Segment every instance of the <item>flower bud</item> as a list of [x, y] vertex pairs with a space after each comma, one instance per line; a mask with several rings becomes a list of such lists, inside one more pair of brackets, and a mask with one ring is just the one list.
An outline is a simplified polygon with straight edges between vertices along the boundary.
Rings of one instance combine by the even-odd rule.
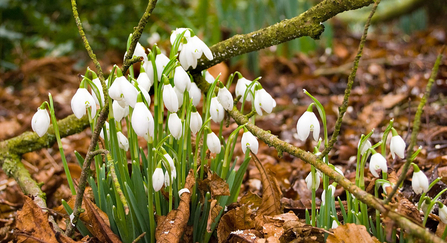
[[164, 174], [162, 169], [160, 168], [156, 168], [153, 174], [152, 179], [154, 191], [158, 192], [163, 186], [164, 180]]
[[36, 113], [33, 115], [31, 123], [32, 127], [32, 130], [37, 133], [39, 137], [41, 137], [46, 134], [50, 124], [50, 118], [47, 110], [45, 109], [38, 108]]
[[221, 152], [221, 144], [219, 139], [216, 134], [215, 135], [212, 131], [211, 133], [208, 133], [207, 138], [207, 145], [209, 149], [212, 153], [216, 153], [217, 154]]
[[250, 152], [251, 151], [255, 154], [257, 154], [259, 145], [257, 138], [250, 132], [248, 131], [243, 133], [241, 141], [241, 145], [243, 153], [245, 154], [246, 152], [247, 147], [250, 148]]

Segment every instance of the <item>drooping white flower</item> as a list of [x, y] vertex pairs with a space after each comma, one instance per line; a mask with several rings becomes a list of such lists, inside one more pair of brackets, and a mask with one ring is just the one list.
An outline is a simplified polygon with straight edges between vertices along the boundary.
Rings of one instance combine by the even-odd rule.
[[221, 149], [221, 144], [219, 139], [215, 133], [211, 132], [207, 134], [207, 145], [209, 149], [212, 153], [216, 153], [216, 154], [220, 153]]
[[[326, 195], [326, 190], [323, 190], [322, 194], [321, 195], [322, 205], [325, 205]], [[336, 189], [333, 185], [329, 185], [328, 187], [328, 191], [329, 189], [331, 193], [331, 197], [334, 197], [335, 189]]]
[[338, 227], [340, 225], [334, 220], [333, 219], [331, 228], [334, 229]]
[[127, 137], [122, 134], [122, 132], [117, 132], [117, 136], [119, 147], [125, 151], [128, 151], [129, 147], [129, 143]]
[[125, 101], [125, 104], [127, 104], [134, 108], [134, 107], [136, 103], [138, 92], [136, 88], [123, 76], [116, 78], [109, 89], [109, 95], [111, 98], [120, 102], [119, 104], [123, 107], [125, 107], [121, 101]]
[[149, 92], [145, 89], [139, 85], [139, 87], [138, 87], [140, 90], [146, 101], [148, 106], [150, 106], [151, 102], [151, 99], [149, 95]]
[[439, 216], [441, 220], [444, 224], [447, 224], [447, 208], [444, 204], [443, 206], [439, 208]]
[[[175, 165], [173, 160], [171, 156], [167, 153], [165, 153], [164, 156], [166, 159], [168, 161], [171, 172], [174, 171], [175, 171]], [[176, 178], [176, 175], [171, 174], [172, 177], [175, 178]]]
[[100, 104], [98, 99], [95, 93], [95, 92], [92, 91], [92, 95], [97, 105], [104, 105], [104, 95], [102, 86], [100, 81], [99, 78], [96, 78], [91, 81], [94, 83], [98, 90], [100, 96], [101, 102], [101, 104]]
[[225, 115], [223, 106], [220, 103], [217, 98], [218, 97], [214, 97], [211, 99], [210, 110], [210, 114], [211, 118], [214, 122], [219, 123], [223, 120], [224, 116]]
[[203, 123], [201, 115], [200, 116], [199, 112], [195, 111], [196, 112], [191, 112], [190, 123], [191, 134], [192, 133], [194, 135], [199, 131], [202, 126]]
[[[310, 172], [305, 179], [306, 184], [308, 189], [311, 190], [312, 190], [313, 181], [312, 172]], [[319, 187], [320, 183], [320, 175], [319, 173], [315, 173], [316, 177], [315, 185], [314, 186], [316, 191]]]
[[371, 156], [369, 168], [371, 173], [377, 178], [381, 176], [377, 173], [380, 171], [387, 173], [387, 162], [385, 158], [379, 153], [376, 153]]
[[[135, 48], [134, 52], [132, 56], [135, 57], [135, 56], [139, 57], [143, 57], [143, 61], [146, 63], [148, 60], [147, 55], [145, 51], [145, 49], [138, 41], [137, 44]], [[127, 54], [127, 52], [124, 55], [124, 59]]]
[[167, 64], [169, 63], [170, 59], [164, 54], [158, 54], [156, 57], [155, 61], [157, 69], [158, 80], [161, 80], [162, 74], [163, 71]]
[[313, 112], [309, 111], [306, 111], [299, 119], [297, 123], [297, 128], [298, 138], [303, 141], [305, 141], [308, 137], [311, 131], [313, 132], [313, 137], [315, 141], [318, 141], [320, 129], [320, 125], [318, 120], [316, 116]]
[[187, 38], [187, 43], [183, 45], [182, 50], [179, 57], [179, 60], [183, 68], [186, 70], [190, 67], [195, 68], [197, 67], [197, 60], [204, 54], [208, 60], [213, 60], [213, 56], [211, 51], [207, 45], [201, 40], [196, 36], [189, 38]]
[[[370, 141], [368, 140], [366, 140], [363, 144], [361, 148], [360, 149], [360, 154], [363, 155], [367, 152], [369, 148], [371, 148], [372, 145]], [[358, 147], [359, 148], [361, 140], [359, 140]]]
[[124, 109], [118, 102], [119, 101], [114, 100], [112, 104], [113, 111], [113, 115], [116, 121], [118, 122], [122, 120], [123, 118], [129, 114], [129, 109], [127, 105]]
[[46, 134], [50, 124], [50, 117], [47, 110], [45, 109], [40, 109], [40, 106], [37, 110], [37, 112], [33, 115], [31, 123], [33, 131], [37, 133], [39, 137], [41, 137]]
[[154, 45], [161, 39], [159, 33], [157, 32], [153, 32], [151, 36], [147, 39], [147, 42], [152, 46]]
[[93, 118], [96, 114], [96, 104], [94, 99], [90, 93], [84, 88], [79, 88], [73, 97], [71, 101], [71, 107], [73, 111], [73, 112], [78, 119], [82, 118], [86, 113], [86, 109], [91, 106], [91, 113]]
[[144, 69], [141, 69], [140, 73], [137, 79], [137, 83], [140, 84], [138, 85], [147, 91], [149, 91], [153, 84], [153, 81], [149, 78]]
[[171, 113], [169, 116], [168, 122], [168, 126], [169, 130], [174, 138], [178, 140], [182, 135], [182, 123], [180, 119], [177, 114], [178, 113]]
[[183, 104], [183, 100], [184, 92], [183, 92], [178, 89], [176, 88], [178, 87], [174, 87], [174, 90], [177, 96], [178, 104], [178, 108], [180, 109]]
[[185, 92], [185, 90], [189, 91], [191, 87], [191, 81], [189, 76], [184, 69], [180, 66], [179, 66], [175, 68], [174, 81], [175, 87], [181, 91], [181, 92]]
[[162, 169], [160, 168], [156, 168], [153, 174], [152, 179], [152, 180], [154, 191], [158, 192], [163, 186], [164, 182], [164, 174]]
[[174, 89], [170, 84], [165, 84], [163, 87], [163, 101], [165, 105], [165, 106], [169, 111], [174, 113], [177, 112], [179, 107], [178, 102], [178, 98]]
[[418, 165], [413, 164], [414, 170], [412, 180], [412, 186], [415, 193], [420, 194], [424, 192], [427, 192], [429, 187], [429, 182], [427, 177], [424, 172], [420, 170], [417, 166]]
[[201, 91], [198, 87], [196, 83], [191, 83], [191, 87], [189, 91], [189, 95], [192, 99], [192, 102], [194, 106], [197, 106], [200, 102], [202, 96]]
[[390, 146], [391, 155], [394, 160], [396, 155], [401, 158], [404, 158], [405, 156], [405, 150], [406, 144], [402, 137], [398, 135], [393, 136], [391, 139]]
[[226, 110], [232, 110], [233, 108], [233, 98], [229, 90], [224, 86], [221, 88], [219, 88], [217, 98], [219, 102], [223, 107]]
[[257, 138], [249, 131], [245, 131], [242, 136], [241, 143], [242, 150], [245, 155], [247, 148], [247, 147], [255, 154], [257, 154], [259, 145]]
[[[236, 85], [235, 92], [237, 97], [241, 96], [241, 99], [239, 99], [239, 102], [242, 102], [244, 98], [244, 95], [246, 91], [248, 86], [253, 82], [244, 78], [240, 78], [237, 83]], [[251, 92], [248, 92], [245, 101], [247, 101], [249, 102], [253, 100], [253, 96]], [[254, 92], [254, 88], [255, 87], [251, 86], [250, 91]]]
[[212, 84], [215, 80], [214, 76], [211, 75], [207, 69], [205, 72], [205, 79], [208, 83]]
[[153, 117], [149, 110], [143, 102], [137, 102], [131, 118], [132, 126], [134, 130], [137, 135], [143, 137], [148, 134], [152, 137], [154, 136], [154, 122]]
[[258, 115], [262, 115], [263, 114], [262, 110], [263, 110], [268, 113], [271, 113], [273, 108], [276, 107], [276, 102], [269, 93], [266, 92], [265, 89], [255, 90], [255, 97], [254, 102], [256, 111]]
[[[171, 45], [174, 45], [174, 43], [178, 35], [179, 35], [185, 31], [184, 35], [183, 37], [188, 39], [189, 38], [191, 37], [191, 33], [189, 29], [185, 28], [176, 28], [176, 30], [172, 31], [170, 38]], [[182, 45], [181, 43], [178, 50], [179, 51], [181, 51]]]
[[[106, 120], [105, 123], [104, 122], [106, 129], [107, 135], [110, 139], [109, 124]], [[104, 138], [104, 133], [103, 129], [104, 131], [103, 127], [100, 132], [100, 136], [103, 140]]]
[[169, 170], [165, 171], [164, 179], [164, 183], [166, 186], [170, 186], [172, 183], [173, 181], [172, 174], [170, 178], [169, 173], [169, 171], [167, 171]]

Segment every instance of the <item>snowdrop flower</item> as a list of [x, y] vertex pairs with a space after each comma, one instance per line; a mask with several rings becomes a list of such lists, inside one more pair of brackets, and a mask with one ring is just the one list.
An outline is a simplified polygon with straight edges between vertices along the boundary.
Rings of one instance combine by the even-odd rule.
[[137, 102], [134, 109], [131, 119], [132, 126], [134, 130], [137, 135], [143, 137], [148, 134], [152, 137], [154, 136], [154, 122], [153, 117], [149, 110], [143, 102]]
[[[321, 195], [322, 205], [325, 205], [326, 195], [326, 190], [323, 190], [322, 194]], [[335, 189], [336, 189], [333, 185], [329, 185], [328, 187], [328, 191], [329, 189], [331, 193], [331, 197], [334, 197]]]
[[313, 133], [313, 137], [315, 141], [318, 141], [320, 129], [320, 125], [318, 120], [315, 114], [311, 111], [309, 109], [311, 109], [311, 104], [306, 112], [300, 117], [297, 123], [297, 128], [298, 138], [303, 141], [305, 141], [308, 137], [310, 132], [312, 131]]
[[173, 181], [172, 175], [172, 173], [170, 178], [169, 173], [170, 172], [166, 171], [164, 177], [164, 183], [166, 186], [170, 186], [171, 185]]
[[[125, 103], [129, 105], [133, 108], [134, 108], [136, 103], [138, 92], [136, 88], [123, 76], [121, 76], [116, 78], [109, 89], [109, 96], [113, 99], [118, 101], [125, 101]], [[125, 107], [122, 102], [119, 103], [123, 107]]]
[[273, 97], [264, 90], [266, 89], [260, 89], [255, 91], [255, 96], [254, 101], [255, 107], [257, 114], [261, 116], [263, 114], [262, 110], [263, 110], [268, 113], [271, 113], [273, 108], [276, 107], [276, 101], [272, 98]]
[[183, 100], [184, 92], [180, 91], [177, 87], [174, 87], [174, 90], [176, 94], [178, 102], [178, 108], [180, 109], [183, 104]]
[[163, 186], [164, 180], [164, 174], [162, 169], [157, 167], [154, 172], [152, 178], [153, 185], [154, 191], [158, 192]]
[[379, 153], [374, 153], [371, 157], [369, 167], [370, 171], [376, 178], [380, 177], [378, 173], [378, 171], [383, 171], [381, 172], [387, 173], [387, 162], [385, 158]]
[[441, 205], [443, 206], [439, 208], [439, 216], [441, 220], [444, 224], [447, 224], [447, 207], [445, 205]]
[[163, 86], [163, 101], [165, 105], [165, 106], [169, 111], [173, 113], [177, 112], [179, 107], [178, 102], [178, 98], [176, 93], [173, 87], [168, 83]]
[[[190, 121], [190, 125], [191, 133], [194, 135], [199, 131], [202, 126], [203, 123], [201, 115], [196, 111], [192, 111], [191, 114]], [[195, 110], [195, 107], [192, 109]]]
[[[171, 45], [174, 45], [174, 43], [178, 35], [183, 34], [181, 33], [185, 32], [183, 36], [183, 37], [187, 39], [191, 37], [191, 33], [189, 29], [187, 28], [176, 28], [176, 30], [172, 31], [170, 38]], [[181, 51], [182, 45], [184, 44], [180, 44], [178, 51]]]
[[219, 102], [223, 107], [226, 110], [232, 110], [233, 106], [233, 98], [231, 94], [227, 88], [221, 84], [219, 84], [223, 87], [219, 87], [217, 98]]
[[358, 145], [358, 149], [360, 149], [361, 156], [362, 155], [364, 155], [372, 145], [370, 141], [368, 140], [366, 140], [363, 144], [361, 148], [359, 148], [361, 140], [360, 139]]
[[412, 186], [415, 193], [420, 194], [428, 191], [429, 187], [429, 182], [427, 177], [424, 172], [420, 170], [418, 166], [416, 164], [412, 163], [414, 170], [412, 180]]
[[37, 110], [37, 112], [33, 115], [31, 123], [32, 127], [32, 130], [37, 133], [38, 136], [41, 137], [46, 134], [50, 124], [50, 117], [47, 110], [44, 107], [43, 109], [39, 107]]
[[[135, 48], [134, 52], [132, 56], [135, 57], [135, 56], [139, 57], [143, 57], [143, 59], [144, 63], [148, 62], [147, 53], [146, 55], [145, 49], [138, 41], [137, 44]], [[126, 57], [127, 53], [127, 51], [124, 55], [124, 59]]]
[[242, 150], [245, 155], [247, 148], [247, 147], [255, 154], [257, 154], [258, 150], [259, 144], [256, 137], [249, 131], [245, 131], [242, 136], [241, 143]]
[[[241, 96], [241, 99], [238, 101], [242, 102], [244, 98], [244, 95], [246, 91], [248, 86], [253, 82], [244, 78], [240, 78], [237, 83], [236, 85], [235, 92], [237, 97]], [[252, 101], [253, 97], [252, 93], [250, 92], [248, 92], [245, 101]], [[252, 86], [250, 89], [250, 91], [254, 91], [254, 87]]]
[[[307, 188], [310, 190], [312, 190], [313, 182], [312, 172], [311, 171], [305, 179], [306, 185], [307, 183]], [[320, 183], [320, 174], [316, 172], [316, 174], [315, 172], [316, 178], [315, 184], [314, 186], [316, 191], [319, 187]]]
[[158, 32], [154, 32], [147, 40], [148, 43], [152, 46], [154, 45], [161, 39], [160, 36]]
[[430, 212], [428, 212], [428, 208], [431, 202], [431, 200], [429, 199], [427, 199], [423, 200], [423, 201], [421, 205], [421, 207], [420, 207], [424, 214], [430, 213], [428, 214], [432, 213], [433, 209], [433, 207], [431, 207]]
[[207, 145], [210, 151], [213, 153], [219, 154], [221, 150], [221, 144], [219, 139], [215, 133], [211, 132], [207, 134]]
[[205, 79], [208, 83], [212, 84], [215, 80], [214, 76], [211, 75], [207, 69], [205, 72]]
[[405, 150], [406, 144], [404, 140], [403, 140], [401, 136], [399, 136], [394, 128], [392, 128], [392, 133], [393, 135], [391, 139], [390, 145], [390, 149], [392, 157], [394, 160], [396, 155], [401, 158], [404, 158], [405, 156]]
[[149, 107], [151, 103], [151, 99], [149, 95], [149, 92], [145, 89], [139, 85], [138, 87], [140, 90], [140, 91], [145, 99], [147, 103], [147, 104]]
[[171, 113], [169, 116], [168, 123], [168, 127], [173, 137], [178, 140], [182, 135], [182, 123], [180, 119], [177, 114], [178, 113]]
[[222, 105], [219, 102], [217, 97], [213, 97], [211, 100], [210, 109], [210, 114], [211, 118], [214, 122], [219, 123], [223, 120], [225, 114], [224, 113], [224, 109]]
[[91, 106], [91, 115], [95, 117], [96, 111], [96, 104], [94, 99], [90, 93], [84, 88], [79, 88], [73, 97], [71, 101], [71, 107], [73, 111], [73, 112], [78, 119], [82, 118], [86, 113], [86, 109]]
[[[162, 77], [162, 73], [164, 69], [169, 62], [170, 61], [168, 57], [164, 54], [158, 54], [155, 59], [155, 64], [157, 72], [157, 77], [159, 81], [160, 81]], [[147, 62], [147, 63], [144, 68], [149, 79], [152, 80], [152, 84], [155, 80], [154, 73], [154, 69], [152, 63], [153, 62]]]
[[100, 104], [98, 99], [95, 93], [96, 92], [92, 92], [92, 95], [94, 99], [96, 104], [104, 106], [104, 95], [102, 86], [100, 81], [99, 78], [95, 78], [91, 81], [94, 83], [98, 90], [100, 96], [101, 102], [101, 104]]
[[334, 229], [338, 227], [340, 225], [334, 220], [333, 219], [331, 228]]
[[196, 83], [191, 83], [191, 87], [189, 91], [189, 95], [192, 99], [192, 102], [194, 106], [196, 106], [200, 103], [201, 97], [202, 96], [201, 91], [198, 87]]
[[138, 85], [147, 91], [149, 91], [153, 84], [152, 78], [151, 80], [146, 73], [144, 68], [141, 65], [140, 73], [137, 79], [137, 83], [140, 84]]
[[[168, 161], [171, 172], [172, 172], [173, 170], [175, 174], [175, 165], [173, 160], [171, 156], [167, 153], [165, 153], [164, 156], [166, 159]], [[176, 178], [176, 175], [172, 173], [171, 173], [171, 177]]]
[[175, 68], [174, 79], [174, 83], [176, 88], [178, 88], [181, 92], [185, 92], [185, 90], [189, 91], [191, 87], [191, 81], [189, 76], [184, 69], [180, 66], [179, 66]]
[[[106, 131], [108, 136], [109, 137], [110, 137], [109, 126], [109, 124], [106, 120], [105, 122]], [[104, 138], [104, 134], [103, 130], [105, 129], [102, 128], [100, 134], [100, 136], [103, 140]]]
[[124, 136], [121, 132], [117, 132], [117, 137], [119, 145], [119, 147], [125, 151], [128, 151], [129, 147], [129, 143], [127, 137]]
[[116, 121], [118, 122], [122, 120], [123, 118], [129, 114], [129, 109], [127, 105], [124, 109], [118, 102], [119, 101], [114, 100], [112, 104], [113, 111], [113, 115]]
[[197, 67], [197, 59], [198, 59], [204, 54], [208, 60], [213, 60], [213, 56], [211, 51], [207, 45], [201, 40], [196, 36], [189, 38], [187, 38], [188, 40], [186, 44], [183, 44], [182, 50], [179, 57], [179, 60], [183, 68], [186, 70], [190, 67], [195, 68]]

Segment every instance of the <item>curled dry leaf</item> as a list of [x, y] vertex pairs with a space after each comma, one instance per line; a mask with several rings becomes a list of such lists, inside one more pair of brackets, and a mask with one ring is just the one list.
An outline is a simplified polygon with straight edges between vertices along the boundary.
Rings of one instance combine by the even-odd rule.
[[341, 225], [334, 229], [334, 233], [333, 235], [329, 235], [327, 239], [327, 243], [357, 243], [361, 242], [368, 243], [376, 243], [380, 242], [377, 238], [373, 237], [367, 232], [366, 227], [362, 225], [351, 224], [347, 224], [345, 225]]
[[219, 222], [217, 231], [218, 239], [219, 243], [223, 242], [227, 242], [228, 238], [233, 231], [240, 230], [251, 229], [255, 227], [254, 218], [255, 216], [250, 206], [245, 204], [229, 211], [225, 214], [223, 216]]
[[92, 224], [90, 225], [89, 231], [102, 242], [115, 243], [121, 243], [121, 241], [119, 237], [113, 233], [108, 224], [109, 222], [108, 220], [106, 221], [102, 218], [100, 212], [102, 212], [95, 204], [91, 203], [89, 199], [84, 199], [83, 201], [86, 208], [86, 212], [90, 220], [90, 221], [85, 224], [86, 225]]
[[284, 231], [283, 226], [285, 222], [292, 221], [296, 221], [300, 220], [298, 218], [293, 212], [290, 211], [287, 213], [274, 216], [265, 216], [265, 221], [263, 226], [263, 230], [265, 238], [270, 238], [272, 237], [278, 241], [279, 241], [279, 238], [283, 235]]
[[275, 176], [270, 173], [269, 174], [255, 154], [250, 151], [252, 157], [254, 161], [256, 166], [260, 172], [263, 189], [262, 203], [257, 212], [257, 215], [255, 219], [257, 227], [262, 227], [263, 223], [263, 216], [265, 215], [270, 216], [277, 215], [282, 213], [282, 209], [280, 201], [282, 196], [282, 193]]
[[210, 209], [207, 221], [207, 232], [211, 233], [212, 232], [211, 227], [214, 222], [216, 218], [219, 214], [223, 207], [218, 204], [216, 199], [212, 199], [210, 207]]
[[74, 243], [75, 241], [70, 238], [63, 235], [58, 232], [54, 232], [49, 223], [48, 218], [48, 213], [43, 211], [34, 201], [27, 197], [25, 197], [25, 202], [23, 208], [17, 214], [17, 221], [16, 226], [17, 230], [14, 231], [18, 243], [26, 242], [28, 243], [37, 242], [56, 243], [60, 242], [65, 243]]
[[230, 194], [229, 186], [226, 182], [226, 181], [221, 178], [215, 173], [210, 170], [208, 170], [207, 174], [207, 178], [202, 181], [200, 187], [202, 190], [207, 191], [209, 190], [211, 193], [211, 197], [214, 198], [217, 196], [229, 196]]
[[262, 237], [262, 234], [256, 230], [253, 230], [250, 229], [246, 230], [238, 230], [231, 232], [231, 233], [226, 241], [223, 242], [227, 243], [255, 243], [259, 242], [259, 238]]
[[279, 241], [282, 243], [294, 242], [299, 243], [305, 243], [324, 242], [324, 233], [330, 233], [323, 229], [311, 226], [312, 225], [307, 225], [299, 221], [288, 221], [283, 224], [284, 234], [280, 237]]
[[[169, 212], [165, 219], [159, 224], [157, 226], [155, 234], [156, 241], [162, 243], [167, 242], [172, 243], [176, 243], [180, 241], [185, 230], [189, 218], [190, 212], [189, 204], [191, 197], [191, 193], [183, 193], [180, 198], [180, 202], [178, 208]], [[194, 174], [191, 169], [186, 179], [185, 187], [191, 192], [195, 182]]]

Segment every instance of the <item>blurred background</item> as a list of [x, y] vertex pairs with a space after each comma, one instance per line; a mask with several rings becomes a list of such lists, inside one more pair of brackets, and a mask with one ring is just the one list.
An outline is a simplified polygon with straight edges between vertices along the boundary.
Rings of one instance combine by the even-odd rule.
[[[160, 0], [140, 41], [143, 46], [150, 46], [149, 41], [167, 40], [172, 30], [178, 27], [191, 27], [209, 46], [236, 34], [247, 33], [300, 14], [319, 2], [314, 0], [196, 0], [192, 1], [180, 0]], [[77, 66], [82, 67], [88, 60], [73, 18], [70, 1], [64, 0], [0, 0], [0, 73], [17, 69], [28, 60], [48, 56], [56, 57], [63, 56], [71, 56], [78, 60]], [[127, 37], [142, 15], [147, 5], [147, 1], [137, 0], [130, 1], [116, 0], [81, 0], [76, 4], [87, 35], [94, 51], [102, 58], [104, 53], [118, 52], [121, 57], [125, 51]], [[383, 31], [393, 32], [397, 31], [407, 35], [419, 30], [427, 29], [432, 25], [446, 25], [447, 4], [441, 0], [383, 0], [374, 19], [375, 27]], [[369, 7], [355, 11], [345, 13], [325, 23], [325, 30], [320, 40], [316, 41], [307, 37], [269, 48], [269, 54], [290, 57], [298, 53], [306, 53], [318, 51], [332, 53], [334, 35], [343, 35], [348, 32], [359, 33], [363, 28], [363, 24], [369, 12]], [[235, 58], [230, 62], [242, 65], [255, 75], [260, 75], [258, 52]], [[160, 46], [165, 45], [161, 41]]]

